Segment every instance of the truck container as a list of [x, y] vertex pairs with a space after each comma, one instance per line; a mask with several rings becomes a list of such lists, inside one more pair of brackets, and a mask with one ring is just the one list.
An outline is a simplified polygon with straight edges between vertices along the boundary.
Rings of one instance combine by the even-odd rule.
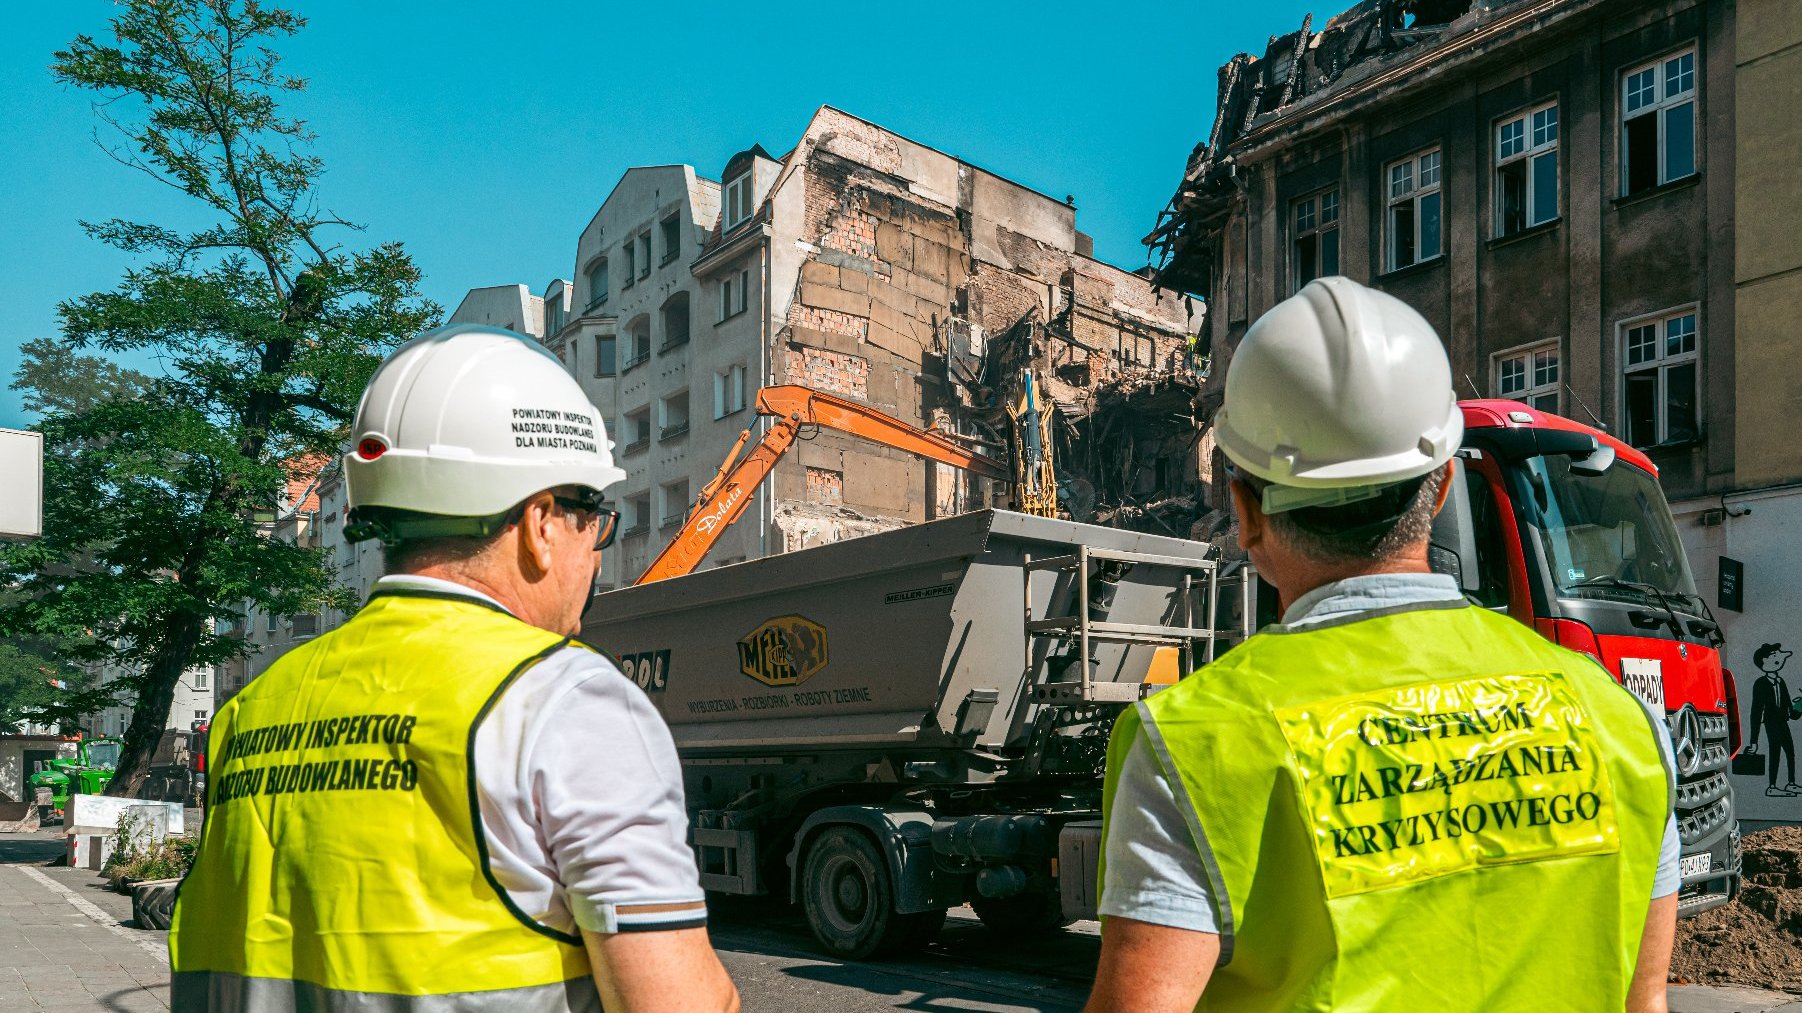
[[1227, 641], [1244, 638], [1255, 584], [1249, 574], [1222, 575], [1203, 544], [992, 509], [611, 592], [594, 600], [583, 639], [616, 655], [623, 671], [657, 702], [679, 751], [703, 886], [726, 894], [774, 894], [802, 904], [816, 937], [835, 954], [857, 958], [922, 944], [936, 932], [948, 907], [970, 902], [984, 922], [1001, 931], [1026, 932], [1064, 924], [1060, 885], [1092, 893], [1105, 746], [1115, 714], [1162, 682], [1202, 664]]

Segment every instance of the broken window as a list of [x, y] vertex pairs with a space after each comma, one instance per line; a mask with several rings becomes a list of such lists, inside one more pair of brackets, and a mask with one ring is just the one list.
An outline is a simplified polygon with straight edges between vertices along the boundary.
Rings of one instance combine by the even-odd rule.
[[1393, 271], [1438, 257], [1441, 253], [1442, 210], [1440, 185], [1441, 167], [1441, 151], [1436, 148], [1388, 165], [1386, 175], [1388, 190], [1387, 239], [1387, 269]]
[[1643, 447], [1694, 440], [1699, 437], [1697, 311], [1692, 307], [1630, 322], [1623, 327], [1623, 415], [1626, 441], [1632, 446]]
[[1494, 388], [1500, 397], [1518, 400], [1538, 410], [1553, 413], [1558, 412], [1561, 381], [1561, 367], [1559, 343], [1555, 341], [1525, 349], [1499, 354], [1494, 360]]
[[751, 213], [751, 173], [748, 171], [727, 182], [724, 188], [725, 196], [725, 229], [730, 230], [748, 218]]
[[1294, 205], [1293, 273], [1295, 291], [1316, 278], [1339, 274], [1339, 195], [1335, 188], [1296, 201]]
[[1558, 218], [1559, 180], [1558, 152], [1559, 126], [1558, 106], [1552, 103], [1501, 121], [1496, 129], [1496, 201], [1495, 235], [1499, 237], [1512, 235]]
[[1696, 133], [1696, 83], [1695, 51], [1691, 49], [1627, 72], [1622, 78], [1622, 136], [1621, 171], [1623, 195], [1630, 195], [1695, 174], [1697, 170]]

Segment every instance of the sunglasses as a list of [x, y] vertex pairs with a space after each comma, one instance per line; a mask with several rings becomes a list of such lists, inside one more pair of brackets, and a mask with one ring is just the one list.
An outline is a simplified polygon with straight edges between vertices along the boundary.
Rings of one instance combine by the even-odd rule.
[[566, 510], [592, 515], [601, 521], [594, 546], [597, 551], [608, 547], [614, 540], [618, 528], [619, 512], [605, 505], [604, 497], [599, 491], [583, 490], [580, 494], [572, 495], [553, 494], [553, 501]]

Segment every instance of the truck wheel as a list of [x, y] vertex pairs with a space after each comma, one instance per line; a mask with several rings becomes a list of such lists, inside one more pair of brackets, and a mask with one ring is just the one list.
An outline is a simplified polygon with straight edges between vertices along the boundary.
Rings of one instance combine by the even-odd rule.
[[833, 955], [858, 961], [879, 954], [898, 953], [920, 948], [933, 940], [946, 917], [943, 909], [905, 915], [894, 910], [894, 893], [886, 863], [866, 834], [846, 826], [824, 830], [808, 850], [803, 873], [803, 902], [808, 922], [817, 940]]
[[1060, 897], [1054, 893], [1028, 893], [1004, 898], [975, 897], [969, 903], [985, 927], [998, 935], [1012, 937], [1040, 935], [1060, 929], [1071, 921], [1062, 916]]

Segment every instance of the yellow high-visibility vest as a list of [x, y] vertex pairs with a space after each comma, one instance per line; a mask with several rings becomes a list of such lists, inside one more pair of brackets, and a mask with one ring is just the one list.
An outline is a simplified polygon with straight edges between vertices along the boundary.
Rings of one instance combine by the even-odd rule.
[[1107, 806], [1121, 762], [1141, 731], [1186, 805], [1220, 916], [1222, 957], [1197, 1009], [1211, 1011], [1597, 1011], [1622, 1009], [1634, 970], [1671, 803], [1671, 785], [1649, 714], [1592, 660], [1551, 644], [1520, 623], [1481, 609], [1453, 604], [1260, 633], [1188, 678], [1123, 713], [1110, 744]]
[[180, 890], [169, 940], [175, 1008], [225, 1010], [362, 1009], [369, 993], [394, 998], [382, 1009], [441, 1009], [448, 994], [457, 1010], [599, 1010], [599, 998], [580, 935], [538, 922], [515, 906], [489, 869], [472, 768], [476, 727], [512, 682], [535, 663], [572, 642], [473, 600], [408, 591], [380, 591], [346, 625], [289, 652], [218, 711], [211, 728], [206, 819], [196, 862]]

